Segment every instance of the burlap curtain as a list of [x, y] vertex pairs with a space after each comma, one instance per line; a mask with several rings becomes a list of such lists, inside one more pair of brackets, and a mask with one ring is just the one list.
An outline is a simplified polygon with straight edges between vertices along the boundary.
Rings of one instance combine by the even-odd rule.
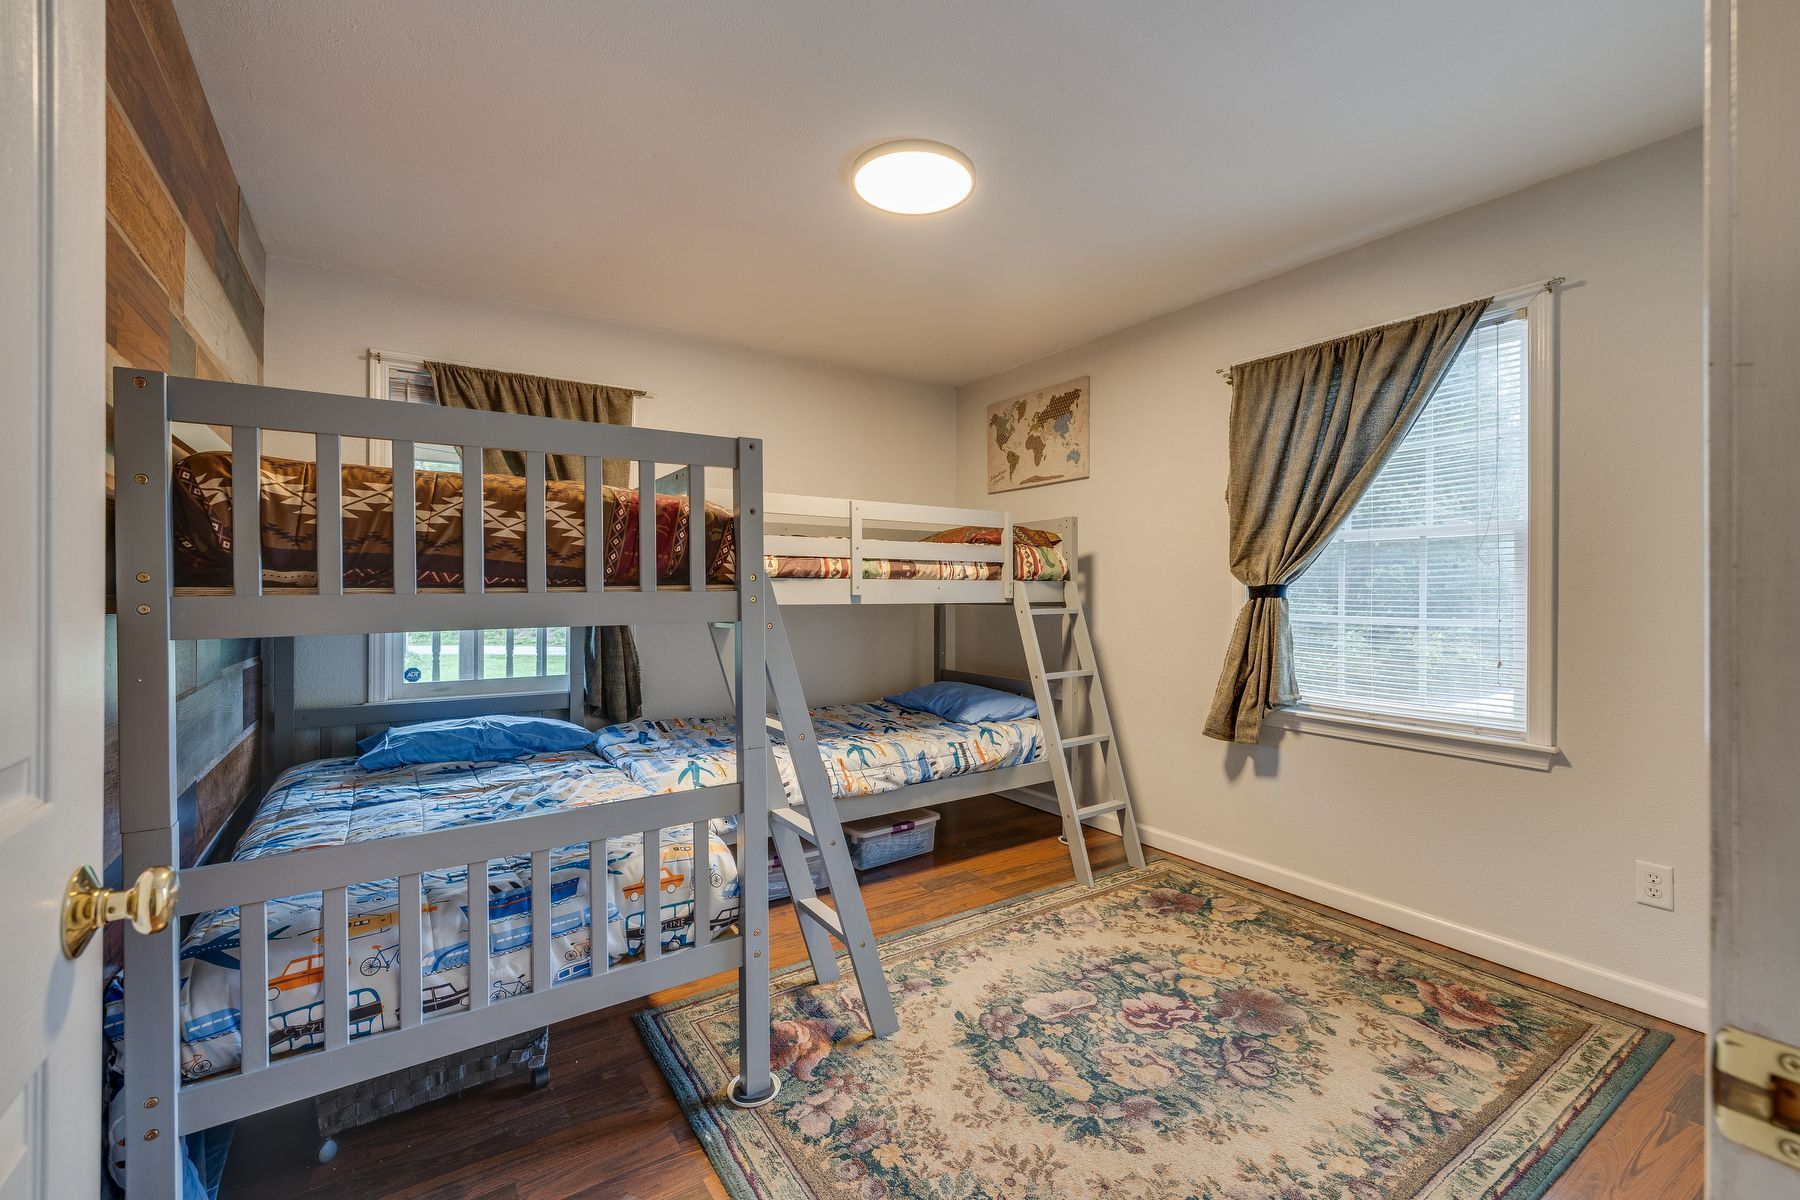
[[[427, 362], [438, 401], [448, 406], [533, 416], [625, 425], [632, 424], [634, 398], [643, 393], [621, 388], [469, 367], [454, 364]], [[641, 713], [641, 671], [635, 640], [629, 627], [589, 627], [584, 651], [588, 713], [611, 724], [634, 719]], [[502, 448], [486, 448], [482, 468], [485, 473], [524, 475], [522, 454]], [[547, 480], [582, 480], [585, 460], [578, 455], [546, 455], [545, 470]], [[603, 463], [603, 482], [617, 487], [629, 484], [629, 461], [608, 459]], [[597, 531], [588, 531], [589, 553], [600, 554], [601, 538]]]
[[1254, 744], [1266, 710], [1298, 700], [1285, 590], [1321, 552], [1411, 426], [1491, 302], [1482, 300], [1231, 368], [1233, 395], [1229, 431], [1228, 511], [1231, 571], [1251, 592], [1236, 621], [1204, 732], [1217, 739]]

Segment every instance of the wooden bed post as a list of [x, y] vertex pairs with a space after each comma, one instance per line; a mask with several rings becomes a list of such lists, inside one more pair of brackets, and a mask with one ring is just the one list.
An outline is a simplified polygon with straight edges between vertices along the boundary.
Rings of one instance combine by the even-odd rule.
[[590, 627], [571, 626], [566, 628], [566, 666], [568, 678], [568, 720], [572, 723], [585, 725], [586, 709], [586, 649], [587, 639], [590, 635]]
[[263, 782], [266, 791], [279, 773], [300, 760], [296, 741], [295, 642], [290, 636], [264, 639], [265, 653], [264, 666], [270, 723], [265, 739], [266, 777]]
[[[121, 368], [114, 372], [115, 422], [115, 549], [122, 880], [134, 880], [147, 867], [180, 865], [175, 758], [175, 681], [169, 605], [172, 563], [167, 383], [164, 375]], [[127, 1064], [123, 1092], [129, 1180], [134, 1197], [175, 1197], [181, 1195], [182, 1141], [175, 1122], [180, 1081], [178, 987], [161, 985], [179, 979], [177, 922], [157, 934], [128, 934], [123, 942], [125, 976], [142, 981], [124, 1012]]]
[[759, 441], [738, 439], [738, 469], [735, 473], [738, 549], [735, 696], [738, 778], [743, 801], [737, 841], [742, 963], [739, 970], [739, 1073], [728, 1089], [731, 1102], [747, 1108], [773, 1100], [780, 1086], [770, 1071], [771, 974], [769, 957], [767, 857], [771, 763], [767, 737], [767, 685], [765, 595], [762, 504], [763, 480]]

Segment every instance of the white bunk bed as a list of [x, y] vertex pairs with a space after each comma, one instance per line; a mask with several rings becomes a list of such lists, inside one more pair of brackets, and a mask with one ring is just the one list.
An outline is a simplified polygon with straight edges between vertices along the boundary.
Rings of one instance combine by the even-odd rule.
[[[895, 1014], [818, 755], [794, 755], [804, 809], [784, 805], [765, 721], [770, 699], [789, 737], [810, 744], [810, 723], [776, 596], [760, 570], [740, 570], [731, 586], [712, 584], [697, 553], [683, 581], [657, 579], [656, 463], [730, 472], [736, 540], [751, 564], [762, 561], [763, 513], [760, 441], [625, 428], [168, 377], [124, 368], [115, 373], [122, 868], [138, 933], [125, 938], [124, 1145], [133, 1200], [171, 1200], [180, 1194], [182, 1135], [731, 969], [739, 972], [740, 1070], [730, 1098], [744, 1106], [768, 1102], [779, 1086], [770, 1071], [767, 840], [773, 834], [785, 862], [803, 862], [803, 838], [823, 854], [834, 904], [820, 901], [805, 870], [789, 879], [813, 968], [822, 982], [838, 977], [832, 937], [845, 944], [874, 1033], [893, 1033]], [[703, 624], [731, 637], [727, 676], [737, 713], [736, 779], [726, 784], [665, 795], [624, 794], [586, 806], [181, 869], [176, 761], [174, 644], [177, 640], [393, 632], [424, 628], [671, 623]], [[315, 438], [316, 479], [343, 479], [342, 438], [392, 441], [394, 497], [414, 496], [413, 442], [460, 446], [463, 463], [481, 463], [483, 446], [503, 447], [525, 455], [523, 587], [487, 589], [485, 487], [462, 489], [462, 573], [455, 586], [421, 586], [415, 558], [422, 530], [414, 503], [394, 503], [390, 587], [345, 588], [344, 503], [339, 487], [316, 487], [316, 586], [264, 586], [262, 432], [271, 428]], [[609, 839], [636, 837], [655, 848], [665, 829], [688, 829], [697, 854], [718, 819], [735, 819], [741, 909], [735, 925], [714, 928], [711, 890], [693, 883], [693, 939], [670, 950], [652, 936], [627, 960], [595, 952], [583, 977], [552, 970], [552, 856], [585, 847], [589, 885]], [[237, 989], [242, 1053], [234, 1071], [183, 1079], [179, 947], [185, 918], [236, 909], [241, 928], [265, 928], [274, 906], [307, 894], [318, 896], [318, 1043], [283, 1057], [260, 1032], [277, 1017], [261, 986]], [[467, 994], [442, 1007], [427, 993], [421, 954], [426, 876], [463, 869], [466, 884], [506, 858], [528, 863], [529, 988], [489, 993], [490, 955], [466, 953]], [[639, 463], [638, 577], [608, 580], [593, 553], [578, 585], [550, 585], [546, 564], [545, 455], [584, 455], [590, 480], [606, 457]], [[231, 479], [229, 587], [180, 588], [175, 577], [171, 429], [179, 422], [231, 429], [232, 461], [262, 465]], [[395, 1023], [379, 1031], [361, 1027], [350, 994], [351, 891], [374, 883], [394, 886], [398, 972]], [[299, 726], [372, 726], [480, 711], [426, 702], [312, 715], [294, 713], [291, 682], [277, 656], [271, 702], [276, 744], [291, 748]], [[275, 985], [267, 940], [239, 938], [238, 977]], [[465, 939], [498, 957], [485, 905], [467, 904]], [[698, 489], [688, 494], [689, 544], [707, 544]], [[586, 529], [600, 528], [598, 488], [587, 491]], [[498, 712], [549, 705], [508, 700]]]
[[[776, 597], [784, 608], [827, 605], [931, 605], [934, 609], [934, 678], [975, 684], [1034, 697], [1042, 729], [1043, 751], [1034, 761], [936, 778], [869, 795], [838, 795], [837, 810], [846, 819], [860, 819], [982, 795], [1003, 794], [1060, 815], [1075, 877], [1091, 887], [1094, 875], [1079, 827], [1107, 816], [1115, 819], [1131, 866], [1143, 865], [1143, 853], [1083, 604], [1077, 520], [1071, 516], [1030, 522], [1029, 529], [1055, 535], [1063, 578], [1021, 578], [1019, 566], [1026, 562], [1010, 511], [766, 492], [763, 559]], [[1019, 677], [964, 671], [956, 666], [954, 611], [963, 605], [1011, 609], [1027, 674]], [[889, 564], [940, 564], [945, 574], [988, 574], [989, 578], [888, 578]], [[783, 559], [830, 560], [833, 578], [786, 577], [781, 570]], [[957, 529], [998, 530], [994, 542], [921, 540]], [[1070, 756], [1087, 748], [1102, 757], [1095, 770], [1080, 772]], [[758, 558], [740, 550], [740, 570]], [[1047, 662], [1045, 643], [1057, 648]]]

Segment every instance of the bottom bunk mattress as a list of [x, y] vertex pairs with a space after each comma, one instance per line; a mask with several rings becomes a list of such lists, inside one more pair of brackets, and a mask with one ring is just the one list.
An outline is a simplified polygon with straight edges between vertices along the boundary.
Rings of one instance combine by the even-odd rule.
[[[588, 750], [540, 754], [505, 763], [444, 763], [368, 772], [352, 758], [312, 761], [284, 772], [265, 796], [233, 857], [245, 860], [642, 797], [648, 789]], [[658, 897], [660, 945], [671, 950], [693, 943], [694, 887], [706, 885], [711, 928], [733, 925], [740, 907], [736, 863], [727, 845], [734, 821], [711, 821], [705, 867], [696, 875], [692, 825], [662, 830], [654, 883], [647, 886], [642, 835], [619, 836], [606, 842], [605, 951], [614, 963], [642, 952], [647, 892]], [[241, 1057], [239, 910], [227, 909], [199, 915], [182, 943], [180, 999], [183, 1075], [190, 1080], [234, 1068]], [[323, 1045], [321, 902], [317, 893], [267, 903], [269, 1045], [272, 1057]], [[392, 879], [348, 888], [351, 1036], [364, 1036], [398, 1026], [398, 882]], [[425, 1016], [468, 1007], [468, 871], [456, 868], [424, 874], [421, 949]], [[531, 990], [531, 864], [529, 856], [491, 860], [486, 881], [490, 949], [489, 998], [496, 1001]], [[551, 960], [557, 982], [589, 975], [594, 944], [589, 853], [584, 845], [560, 849], [551, 854]], [[107, 1032], [117, 1045], [123, 1031], [123, 988], [117, 980], [108, 997]]]
[[[819, 707], [811, 710], [817, 743], [833, 793], [840, 798], [875, 795], [919, 783], [1035, 762], [1042, 756], [1042, 729], [1037, 717], [963, 723], [885, 701]], [[736, 779], [736, 723], [729, 717], [634, 721], [600, 730], [597, 744], [600, 754], [647, 791], [664, 793], [731, 782]], [[798, 797], [791, 758], [778, 722], [771, 721], [771, 736], [784, 787], [790, 797]]]

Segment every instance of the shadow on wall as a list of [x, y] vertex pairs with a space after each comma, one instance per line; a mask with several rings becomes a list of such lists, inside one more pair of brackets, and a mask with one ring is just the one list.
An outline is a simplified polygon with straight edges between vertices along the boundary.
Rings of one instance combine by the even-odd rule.
[[1266, 742], [1255, 744], [1227, 743], [1223, 766], [1226, 777], [1234, 782], [1240, 779], [1247, 767], [1258, 778], [1276, 778], [1279, 772], [1279, 760], [1278, 743], [1286, 734], [1278, 730], [1275, 743]]

